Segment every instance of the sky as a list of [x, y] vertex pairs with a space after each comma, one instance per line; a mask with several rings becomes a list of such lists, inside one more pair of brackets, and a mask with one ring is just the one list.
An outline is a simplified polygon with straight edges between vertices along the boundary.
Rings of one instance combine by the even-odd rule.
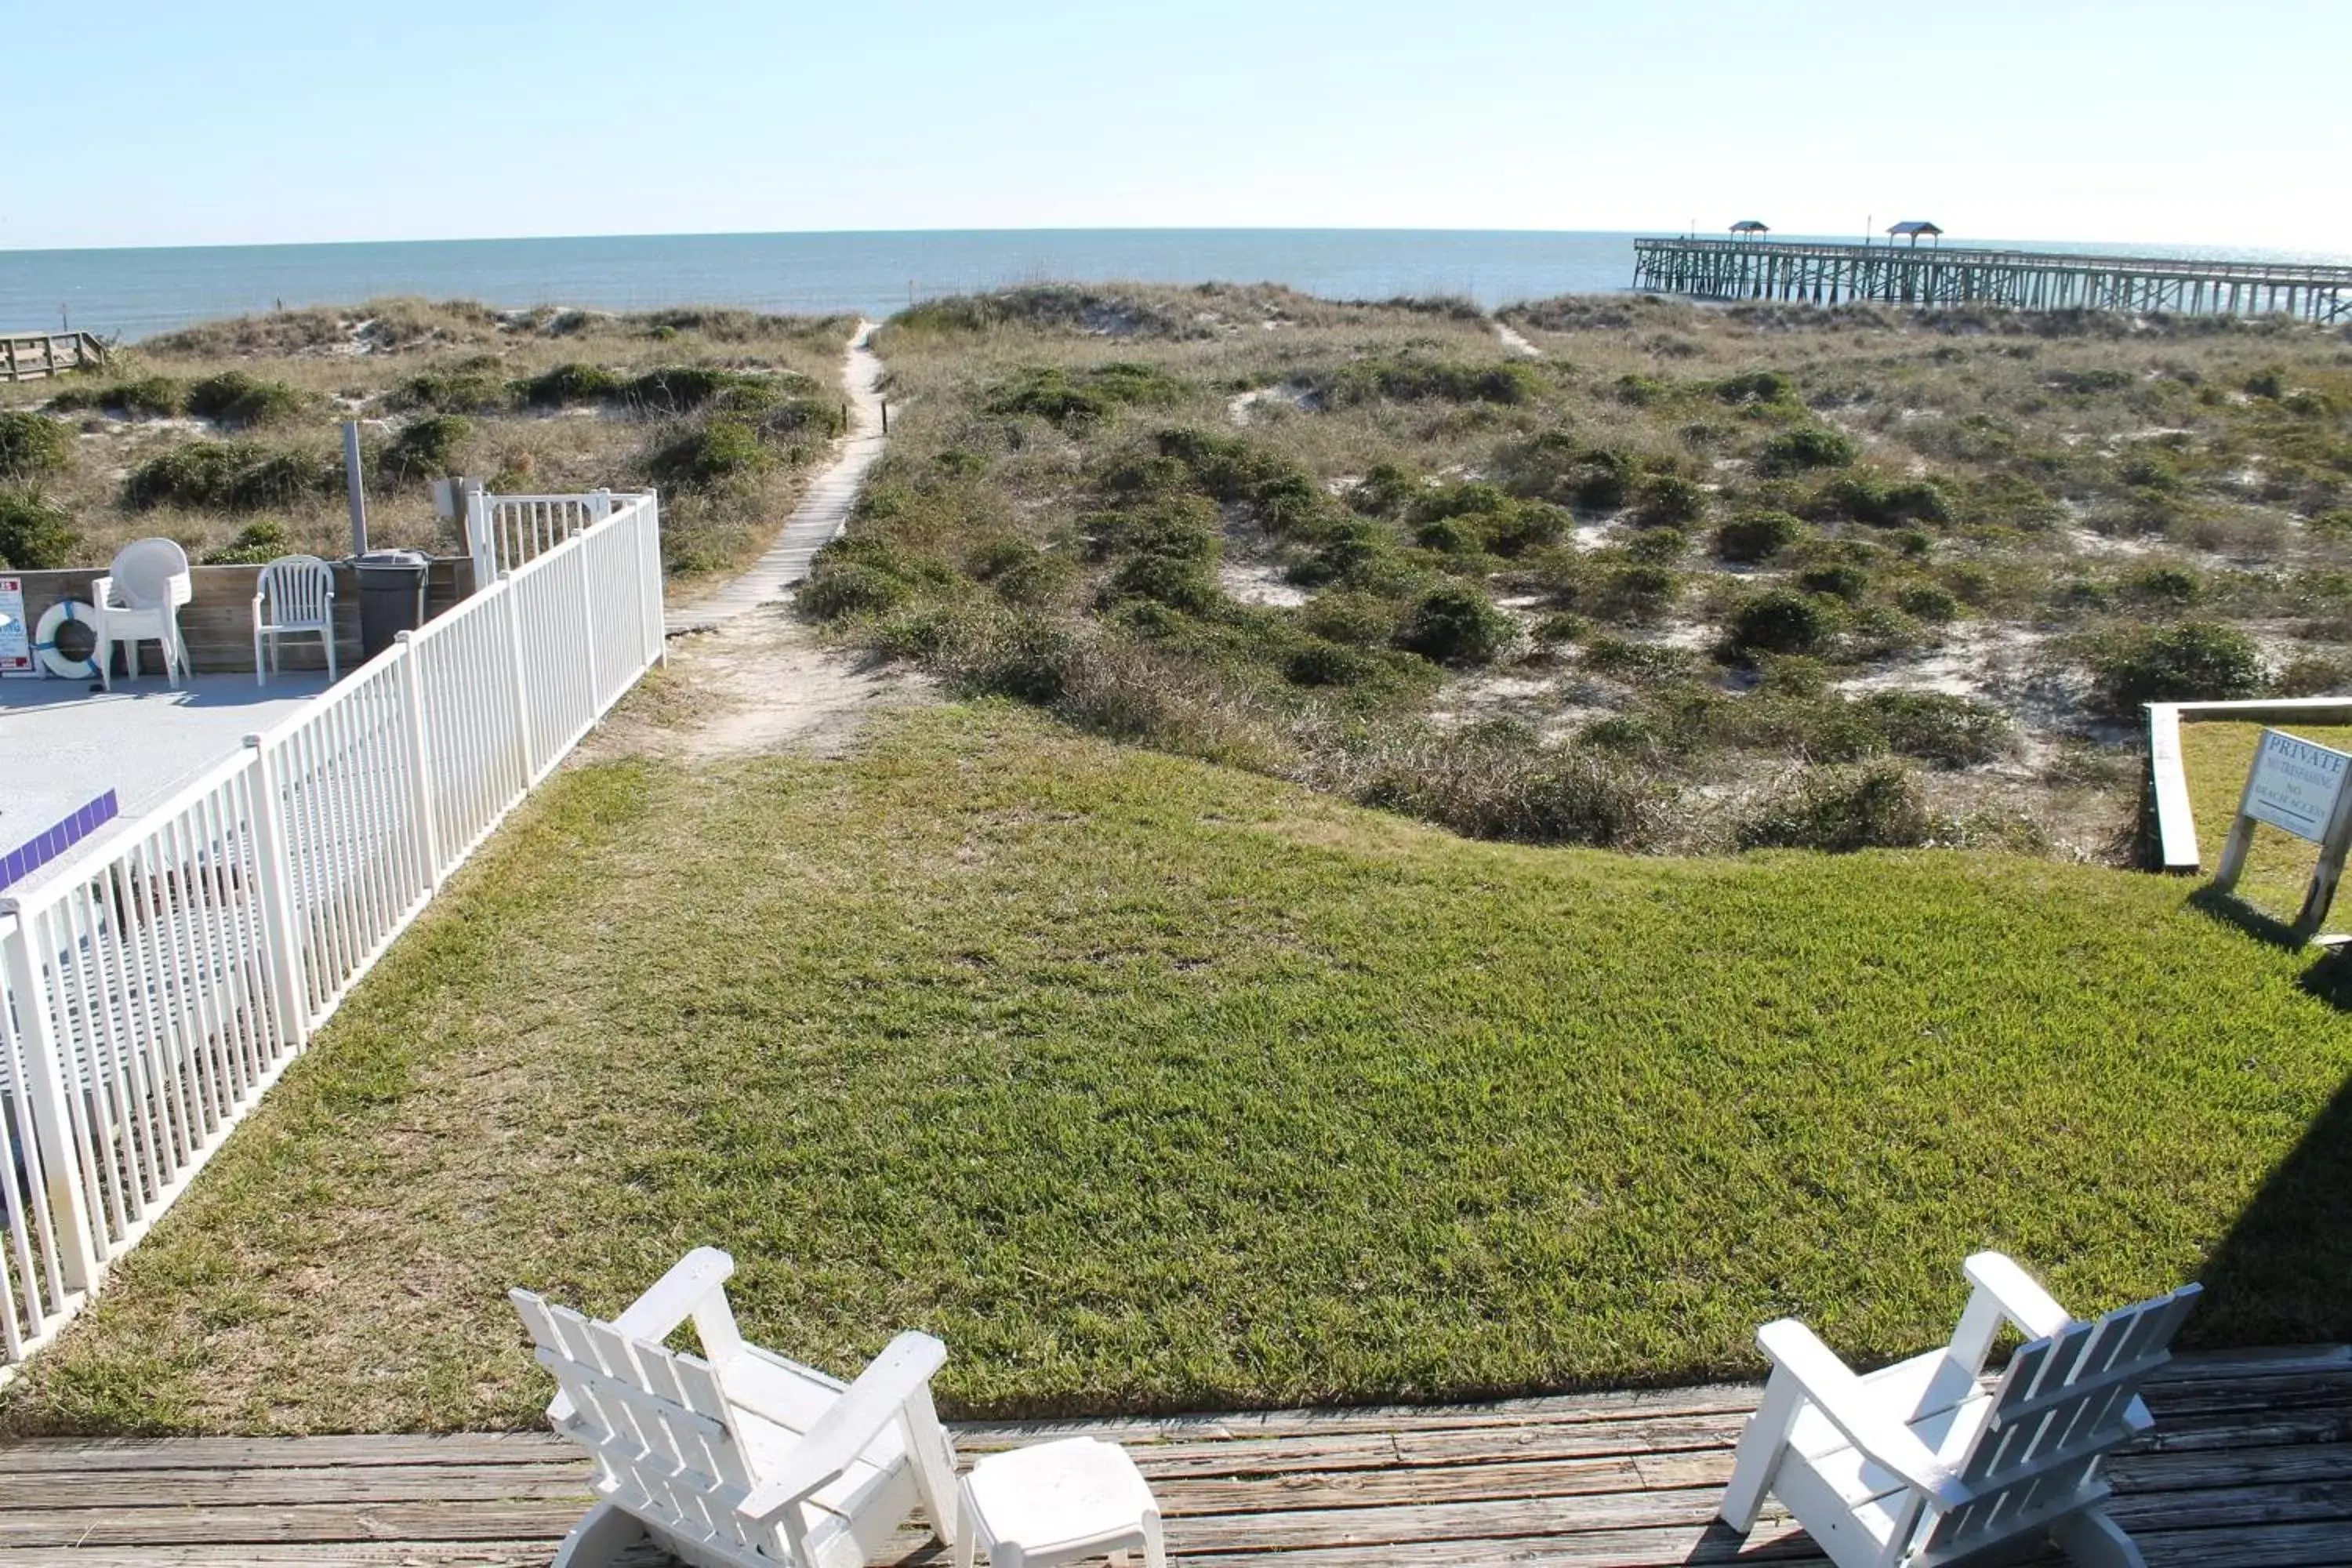
[[1964, 238], [2160, 242], [2352, 252], [2352, 116], [2342, 73], [2352, 47], [2348, 0], [1907, 5], [1686, 0], [1675, 5], [1357, 0], [1350, 4], [791, 3], [402, 0], [391, 5], [0, 2], [0, 58], [39, 62], [61, 98], [52, 111], [16, 116], [0, 143], [0, 249], [573, 235], [892, 229], [1169, 226], [1441, 227], [1678, 231], [1758, 216], [1782, 233], [1845, 235], [1922, 216]]

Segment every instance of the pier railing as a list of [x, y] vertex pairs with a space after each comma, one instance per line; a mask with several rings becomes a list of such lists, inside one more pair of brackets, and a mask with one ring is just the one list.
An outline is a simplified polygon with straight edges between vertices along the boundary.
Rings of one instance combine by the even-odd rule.
[[0, 334], [0, 383], [36, 379], [72, 370], [102, 368], [108, 361], [108, 345], [94, 334], [82, 331], [29, 333]]
[[656, 496], [600, 494], [590, 520], [376, 658], [125, 828], [52, 868], [23, 896], [0, 902], [0, 1378], [50, 1339], [98, 1288], [112, 1261], [138, 1243], [455, 868], [663, 653], [659, 517]]
[[2352, 318], [2352, 266], [2155, 257], [2116, 257], [2025, 250], [1686, 238], [1635, 240], [1635, 289], [1727, 300], [1770, 300], [1831, 304], [1862, 301], [1922, 306], [1979, 303], [2032, 310], [2082, 309], [2194, 314], [2288, 314], [2322, 324]]

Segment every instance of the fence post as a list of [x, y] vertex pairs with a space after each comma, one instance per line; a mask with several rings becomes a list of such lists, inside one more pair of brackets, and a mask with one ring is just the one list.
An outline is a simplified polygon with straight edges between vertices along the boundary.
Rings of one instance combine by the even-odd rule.
[[656, 645], [646, 652], [646, 662], [667, 668], [668, 645], [664, 605], [658, 490], [647, 489], [643, 499], [644, 515], [639, 593], [648, 598]]
[[[75, 1152], [61, 1058], [41, 967], [34, 962], [31, 924], [17, 900], [0, 899], [0, 916], [14, 916], [10, 928], [0, 939], [0, 959], [16, 1002], [21, 1061], [26, 1080], [21, 1087], [30, 1102], [36, 1146], [58, 1258], [58, 1279], [65, 1289], [86, 1292], [94, 1287], [99, 1268], [96, 1240], [81, 1180], [82, 1165]], [[61, 1310], [66, 1304], [53, 1289], [52, 1307]]]
[[645, 530], [644, 509], [646, 503], [641, 499], [624, 510], [624, 525], [629, 529], [634, 575], [630, 587], [637, 638], [635, 671], [640, 675], [653, 660], [648, 640], [647, 611], [642, 578], [643, 562], [642, 541]]
[[523, 789], [528, 790], [539, 779], [538, 765], [533, 740], [528, 686], [525, 674], [524, 647], [513, 578], [501, 578], [499, 587], [503, 590], [504, 614], [520, 741], [524, 765]]
[[486, 491], [478, 482], [465, 480], [464, 515], [467, 546], [474, 562], [474, 593], [483, 593], [497, 580], [499, 573], [494, 516]]
[[595, 616], [593, 580], [588, 563], [588, 546], [583, 542], [572, 553], [579, 585], [579, 596], [582, 612], [583, 640], [589, 687], [591, 722], [601, 716], [603, 708], [602, 687], [597, 646], [600, 639]]
[[394, 635], [404, 703], [412, 793], [412, 814], [417, 836], [417, 849], [429, 890], [437, 892], [444, 879], [432, 786], [430, 742], [421, 679], [411, 631], [402, 630]]
[[251, 791], [261, 919], [267, 945], [265, 955], [270, 994], [280, 1021], [280, 1034], [291, 1050], [299, 1051], [306, 1045], [310, 1023], [307, 978], [307, 944], [303, 942], [293, 903], [293, 872], [281, 820], [280, 782], [275, 752], [259, 733], [247, 735], [245, 744], [252, 753]]

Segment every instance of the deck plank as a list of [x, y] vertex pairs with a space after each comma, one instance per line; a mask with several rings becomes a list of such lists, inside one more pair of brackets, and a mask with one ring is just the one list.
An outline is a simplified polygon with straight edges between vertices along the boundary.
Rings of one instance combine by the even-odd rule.
[[[1083, 1433], [1126, 1443], [1161, 1499], [1171, 1552], [1190, 1568], [1670, 1568], [1735, 1562], [1818, 1568], [1824, 1560], [1779, 1511], [1742, 1542], [1712, 1518], [1756, 1387], [1717, 1385], [1520, 1398], [1489, 1404], [959, 1425], [956, 1442], [966, 1461], [1008, 1446]], [[212, 1568], [300, 1563], [325, 1568], [542, 1568], [589, 1499], [589, 1464], [551, 1433], [30, 1441], [0, 1446], [0, 1568]], [[2185, 1358], [2147, 1389], [2157, 1431], [2111, 1464], [2116, 1515], [2137, 1537], [2152, 1568], [2352, 1567], [2352, 1353], [2335, 1346], [2229, 1358]], [[937, 1565], [946, 1556], [912, 1528], [889, 1546], [886, 1562]]]

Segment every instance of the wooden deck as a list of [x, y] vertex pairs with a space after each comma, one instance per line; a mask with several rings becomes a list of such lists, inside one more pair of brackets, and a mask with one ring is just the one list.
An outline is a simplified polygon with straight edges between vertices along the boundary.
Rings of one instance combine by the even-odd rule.
[[[965, 1455], [1083, 1429], [1129, 1444], [1161, 1498], [1171, 1550], [1193, 1568], [1359, 1568], [1509, 1563], [1527, 1568], [1627, 1568], [1757, 1561], [1798, 1567], [1824, 1561], [1775, 1513], [1744, 1547], [1711, 1521], [1753, 1386], [1575, 1395], [1472, 1406], [1308, 1412], [957, 1428]], [[98, 1568], [190, 1564], [542, 1565], [585, 1503], [586, 1465], [551, 1436], [514, 1435], [25, 1443], [0, 1447], [0, 1568], [38, 1563]], [[2352, 1564], [2352, 1351], [2337, 1348], [2256, 1356], [2180, 1360], [2147, 1394], [2158, 1423], [2152, 1441], [2113, 1463], [2116, 1512], [2155, 1567]]]

